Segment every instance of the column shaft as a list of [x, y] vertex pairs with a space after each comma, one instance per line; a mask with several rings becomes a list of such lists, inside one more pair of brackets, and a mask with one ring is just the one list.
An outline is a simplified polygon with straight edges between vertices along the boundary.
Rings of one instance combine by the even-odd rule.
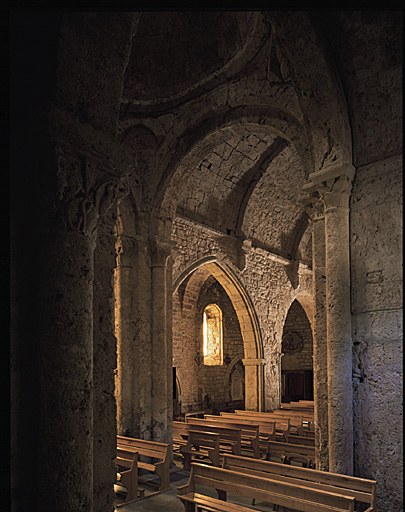
[[351, 330], [350, 293], [349, 233], [349, 212], [347, 208], [332, 208], [326, 211], [325, 223], [326, 233], [326, 255], [327, 277], [326, 286], [327, 308], [328, 369], [329, 445], [329, 470], [336, 473], [353, 474], [353, 422], [352, 403], [353, 399], [352, 382], [352, 353]]
[[314, 386], [314, 400], [315, 432], [316, 454], [316, 468], [322, 470], [328, 470], [329, 466], [328, 431], [328, 397], [327, 376], [328, 372], [327, 361], [327, 347], [326, 300], [326, 279], [325, 256], [325, 225], [324, 216], [313, 220], [313, 238], [312, 242], [313, 252], [313, 286], [314, 308], [313, 346]]
[[117, 367], [116, 386], [115, 390], [117, 406], [117, 430], [120, 435], [130, 434], [135, 435], [133, 421], [133, 405], [134, 395], [133, 374], [135, 370], [133, 349], [135, 334], [135, 323], [133, 307], [133, 296], [135, 284], [133, 275], [134, 271], [132, 265], [133, 243], [132, 239], [121, 236], [117, 243], [117, 267], [115, 271], [115, 333], [117, 340]]
[[114, 495], [113, 486], [116, 479], [116, 469], [114, 461], [116, 454], [116, 402], [114, 394], [114, 370], [117, 364], [116, 355], [116, 340], [114, 330], [114, 292], [113, 273], [115, 265], [115, 247], [114, 224], [115, 216], [112, 210], [99, 223], [97, 243], [95, 251], [94, 278], [93, 363], [94, 398], [93, 417], [94, 440], [93, 447], [93, 492], [94, 510], [114, 510]]
[[40, 508], [43, 512], [93, 510], [93, 367], [92, 363], [93, 351], [93, 264], [94, 238], [78, 231], [72, 231], [60, 225], [57, 233], [45, 236], [42, 241], [40, 293], [41, 316], [40, 321], [40, 406], [39, 453], [40, 461], [39, 480], [40, 484], [39, 493]]

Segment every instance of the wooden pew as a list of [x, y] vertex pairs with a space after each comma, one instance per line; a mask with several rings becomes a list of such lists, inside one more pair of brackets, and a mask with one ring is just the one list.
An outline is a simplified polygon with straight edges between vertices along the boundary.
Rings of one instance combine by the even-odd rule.
[[278, 436], [283, 438], [285, 434], [291, 434], [291, 422], [289, 418], [273, 416], [269, 413], [251, 411], [235, 410], [235, 414], [245, 417], [248, 417], [255, 420], [261, 420], [274, 421], [276, 430], [276, 438]]
[[[252, 508], [242, 505], [225, 501], [228, 493], [264, 501], [303, 512], [354, 512], [354, 498], [349, 496], [284, 482], [249, 474], [201, 464], [192, 463], [189, 480], [186, 485], [178, 487], [177, 498], [184, 503], [186, 512], [192, 512], [196, 510], [207, 510], [211, 512], [252, 512]], [[219, 499], [203, 494], [200, 486], [205, 486], [217, 490]], [[248, 459], [259, 462], [258, 459]]]
[[311, 437], [294, 435], [286, 435], [285, 438], [285, 442], [287, 443], [291, 443], [305, 445], [314, 447], [315, 445], [315, 439]]
[[[306, 411], [302, 409], [300, 410], [295, 410], [277, 409], [263, 414], [270, 414], [277, 415], [283, 417], [288, 417], [292, 420], [296, 420], [302, 424], [302, 428], [305, 429], [314, 431], [314, 416], [313, 412]], [[292, 425], [295, 423], [292, 421]], [[302, 433], [298, 434], [302, 436]]]
[[226, 452], [230, 450], [233, 454], [237, 455], [241, 455], [241, 430], [237, 428], [233, 427], [227, 427], [220, 425], [207, 424], [206, 420], [200, 419], [190, 418], [186, 424], [189, 424], [191, 429], [195, 430], [206, 431], [217, 433], [220, 435], [220, 453]]
[[151, 441], [147, 441], [135, 438], [131, 438], [118, 435], [117, 438], [117, 452], [118, 456], [124, 450], [127, 457], [131, 454], [138, 453], [142, 458], [146, 457], [154, 459], [157, 459], [157, 462], [145, 462], [138, 458], [138, 468], [140, 468], [155, 473], [159, 476], [160, 480], [159, 492], [163, 492], [170, 489], [170, 471], [169, 448], [169, 444]]
[[[241, 442], [244, 447], [249, 449], [253, 451], [253, 456], [259, 459], [260, 455], [260, 449], [259, 426], [257, 425], [247, 424], [241, 421], [237, 422], [228, 421], [225, 417], [218, 416], [212, 415], [205, 415], [204, 420], [204, 425], [208, 425], [207, 424], [215, 426], [218, 424], [231, 428], [236, 428], [241, 430]], [[200, 424], [194, 421], [193, 424]]]
[[[276, 433], [275, 420], [270, 421], [266, 419], [257, 418], [255, 419], [248, 416], [243, 416], [243, 423], [259, 426], [259, 437], [261, 441], [276, 440]], [[241, 421], [237, 414], [231, 413], [221, 412], [221, 417], [225, 417], [229, 421], [239, 422]]]
[[180, 451], [183, 457], [183, 468], [186, 470], [190, 470], [191, 461], [193, 456], [202, 456], [210, 459], [214, 466], [220, 466], [220, 455], [219, 434], [210, 432], [197, 431], [190, 429], [188, 435], [187, 444], [181, 447]]
[[214, 432], [220, 434], [220, 453], [231, 450], [233, 454], [241, 455], [241, 431], [240, 429], [214, 425], [210, 426], [206, 424], [197, 423], [205, 420], [196, 419], [190, 418], [187, 423], [179, 422], [182, 425], [174, 425], [173, 421], [173, 432], [181, 436], [185, 439], [184, 444], [186, 446], [187, 442], [188, 433], [190, 429], [194, 430]]
[[370, 505], [365, 512], [376, 512], [376, 481], [362, 478], [321, 471], [293, 466], [288, 466], [283, 464], [244, 457], [240, 457], [227, 454], [223, 457], [222, 468], [235, 471], [286, 482], [295, 483], [312, 488], [344, 494], [353, 497], [358, 501]]
[[308, 463], [308, 467], [314, 467], [315, 461], [315, 446], [302, 445], [277, 441], [268, 441], [266, 453], [264, 459], [270, 461], [272, 457], [280, 458], [283, 462], [290, 463], [291, 459], [301, 460]]
[[190, 426], [190, 424], [180, 421], [173, 421], [173, 451], [179, 451], [181, 447], [187, 444], [188, 433]]
[[124, 503], [120, 503], [115, 506], [118, 508], [138, 500], [138, 497], [142, 498], [144, 497], [145, 489], [138, 487], [138, 454], [130, 453], [130, 458], [118, 457], [115, 458], [115, 462], [118, 467], [129, 467], [131, 468], [123, 471], [118, 469], [117, 476], [117, 482], [125, 487], [127, 491], [126, 499]]

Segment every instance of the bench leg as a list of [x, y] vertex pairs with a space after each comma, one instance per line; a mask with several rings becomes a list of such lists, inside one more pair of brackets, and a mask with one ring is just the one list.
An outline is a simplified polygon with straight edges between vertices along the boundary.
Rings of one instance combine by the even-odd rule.
[[163, 491], [170, 489], [170, 473], [168, 461], [167, 463], [160, 465], [156, 466], [156, 472], [160, 478], [161, 482], [160, 490]]

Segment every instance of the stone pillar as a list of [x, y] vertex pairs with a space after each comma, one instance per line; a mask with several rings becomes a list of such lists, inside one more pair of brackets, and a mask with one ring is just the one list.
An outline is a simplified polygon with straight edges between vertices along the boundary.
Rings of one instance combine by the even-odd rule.
[[260, 358], [256, 358], [252, 359], [241, 359], [245, 367], [245, 409], [253, 411], [264, 411], [264, 395], [263, 397], [264, 384], [263, 367], [265, 363], [265, 360]]
[[117, 369], [115, 387], [115, 392], [117, 407], [117, 431], [119, 435], [131, 434], [135, 436], [133, 415], [134, 405], [134, 394], [133, 375], [136, 370], [133, 351], [135, 333], [134, 328], [133, 294], [135, 285], [133, 263], [134, 240], [127, 236], [120, 234], [116, 242], [117, 266], [115, 272], [115, 332], [117, 339]]
[[329, 435], [328, 422], [327, 349], [326, 292], [325, 240], [325, 228], [324, 205], [317, 193], [301, 201], [308, 214], [312, 227], [312, 245], [313, 279], [314, 318], [313, 329], [313, 358], [314, 380], [314, 409], [315, 431], [316, 466], [318, 470], [329, 471], [329, 456], [328, 441]]
[[56, 191], [51, 186], [47, 191], [51, 195], [43, 201], [43, 224], [41, 237], [40, 298], [40, 355], [38, 363], [40, 375], [39, 437], [38, 444], [39, 470], [39, 507], [41, 511], [75, 512], [79, 510], [93, 510], [93, 408], [94, 404], [93, 385], [93, 317], [94, 253], [97, 237], [97, 228], [100, 215], [104, 215], [113, 202], [119, 180], [100, 171], [99, 165], [89, 157], [85, 157], [83, 147], [79, 152], [67, 143], [66, 147], [59, 144], [56, 150]]
[[329, 471], [344, 474], [353, 474], [353, 409], [351, 317], [350, 302], [350, 267], [349, 244], [349, 200], [355, 169], [350, 165], [318, 172], [310, 175], [313, 188], [317, 190], [324, 204], [325, 212], [326, 291], [327, 331], [328, 389]]
[[112, 208], [105, 217], [100, 220], [94, 261], [94, 295], [93, 318], [93, 382], [94, 386], [93, 397], [93, 429], [94, 433], [93, 446], [93, 496], [94, 510], [114, 510], [114, 495], [113, 486], [116, 479], [116, 469], [114, 461], [116, 454], [116, 402], [114, 394], [114, 371], [117, 365], [116, 348], [116, 341], [114, 325], [114, 296], [115, 238], [114, 228], [116, 217], [116, 212]]
[[172, 444], [172, 424], [173, 410], [172, 398], [173, 394], [172, 371], [172, 333], [171, 329], [172, 321], [172, 285], [171, 274], [172, 270], [171, 257], [171, 242], [163, 242], [155, 238], [150, 241], [151, 255], [151, 307], [152, 329], [152, 362], [151, 366], [152, 376], [152, 440]]

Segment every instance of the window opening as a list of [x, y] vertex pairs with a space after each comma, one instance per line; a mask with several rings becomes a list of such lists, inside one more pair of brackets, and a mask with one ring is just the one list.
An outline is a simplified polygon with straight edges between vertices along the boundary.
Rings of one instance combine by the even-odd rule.
[[210, 304], [205, 308], [203, 316], [203, 347], [204, 365], [219, 365], [223, 364], [223, 358], [222, 313], [221, 309], [216, 304]]

